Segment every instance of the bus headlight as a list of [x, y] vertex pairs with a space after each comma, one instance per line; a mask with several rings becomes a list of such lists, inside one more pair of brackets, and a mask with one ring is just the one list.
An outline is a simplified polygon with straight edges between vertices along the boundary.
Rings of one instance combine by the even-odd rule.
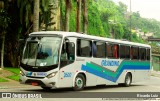
[[55, 76], [57, 72], [52, 72], [54, 73], [51, 73], [45, 77], [50, 78], [51, 78]]
[[25, 74], [21, 69], [20, 71], [20, 75], [24, 76]]

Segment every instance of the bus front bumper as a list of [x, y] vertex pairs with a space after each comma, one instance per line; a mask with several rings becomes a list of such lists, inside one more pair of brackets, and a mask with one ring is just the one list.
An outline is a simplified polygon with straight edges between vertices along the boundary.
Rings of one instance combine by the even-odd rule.
[[54, 78], [50, 79], [49, 79], [45, 77], [46, 78], [40, 78], [42, 79], [38, 78], [35, 78], [23, 76], [20, 76], [19, 82], [22, 84], [26, 84], [36, 86], [46, 87], [57, 88], [56, 86], [56, 82]]

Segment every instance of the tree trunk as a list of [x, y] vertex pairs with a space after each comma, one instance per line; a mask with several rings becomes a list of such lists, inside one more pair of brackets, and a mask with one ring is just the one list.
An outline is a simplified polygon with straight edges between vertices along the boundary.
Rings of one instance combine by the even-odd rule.
[[60, 30], [63, 31], [64, 31], [65, 25], [64, 27], [65, 23], [65, 18], [63, 16], [63, 12], [64, 0], [60, 0], [60, 4], [59, 2], [60, 8]]
[[39, 0], [34, 0], [34, 14], [33, 27], [33, 31], [35, 32], [39, 31], [39, 7], [40, 3]]
[[4, 63], [3, 65], [4, 61], [4, 49], [5, 37], [5, 33], [1, 33], [3, 34], [2, 38], [2, 42], [1, 55], [1, 69], [5, 68], [4, 67]]
[[10, 42], [6, 45], [8, 46], [7, 49], [8, 50], [7, 53], [8, 59], [10, 62], [12, 67], [18, 67], [18, 54], [15, 50], [17, 46], [17, 43], [15, 42]]
[[81, 0], [77, 0], [77, 14], [76, 23], [77, 21], [76, 26], [76, 31], [79, 32], [80, 32], [80, 27], [81, 15]]
[[65, 27], [65, 31], [69, 32], [69, 24], [70, 16], [70, 12], [71, 0], [66, 0], [66, 13], [65, 17], [66, 15], [65, 19], [66, 17]]
[[57, 0], [50, 0], [50, 5], [49, 3], [50, 7], [50, 10], [51, 14], [50, 19], [51, 17], [51, 21], [50, 24], [51, 22], [50, 29], [51, 30], [60, 30], [60, 9], [59, 2], [61, 1]]
[[83, 32], [86, 33], [87, 33], [88, 19], [88, 14], [87, 5], [87, 1], [86, 0], [82, 0], [83, 6]]

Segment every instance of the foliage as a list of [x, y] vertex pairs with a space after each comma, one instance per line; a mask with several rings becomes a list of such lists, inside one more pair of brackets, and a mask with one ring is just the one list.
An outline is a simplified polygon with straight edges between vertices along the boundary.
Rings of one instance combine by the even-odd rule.
[[35, 0], [17, 0], [17, 5], [20, 10], [20, 21], [23, 25], [24, 23], [26, 27], [28, 27], [31, 21], [32, 23], [33, 19], [33, 1]]
[[[154, 32], [156, 37], [160, 37], [160, 22], [159, 22], [154, 19], [150, 19], [142, 18], [139, 12], [132, 12], [131, 19], [130, 21], [130, 13], [128, 12], [127, 11], [127, 7], [124, 3], [120, 2], [116, 4], [111, 0], [86, 0], [88, 5], [87, 7], [88, 11], [88, 23], [87, 34], [98, 36], [106, 37], [110, 37], [118, 39], [125, 39], [129, 40], [131, 36], [132, 37], [131, 41], [144, 43], [145, 42], [141, 39], [134, 33], [131, 34], [130, 29], [130, 22], [131, 22], [132, 29], [141, 29], [139, 30], [146, 33], [149, 32]], [[26, 38], [28, 35], [28, 33], [32, 32], [33, 14], [33, 1], [35, 0], [2, 0], [5, 1], [4, 10], [0, 10], [0, 31], [3, 31], [4, 28], [6, 32], [5, 49], [5, 66], [11, 66], [16, 67], [18, 59], [17, 60], [18, 54], [17, 50], [18, 44], [18, 39], [21, 38]], [[54, 18], [49, 17], [52, 14], [51, 9], [51, 5], [50, 4], [55, 0], [40, 0], [40, 23], [41, 29], [49, 30], [48, 29], [49, 26], [55, 24], [50, 21]], [[68, 31], [72, 31], [75, 32], [76, 30], [76, 9], [77, 5], [76, 0], [71, 0], [71, 9], [69, 23], [70, 30]], [[64, 30], [65, 26], [65, 13], [66, 11], [65, 0], [59, 0], [60, 12], [60, 16], [61, 21], [60, 22], [60, 30]], [[81, 22], [81, 32], [83, 31], [82, 27], [83, 25]], [[83, 18], [81, 21], [83, 22]]]
[[15, 75], [11, 76], [6, 77], [8, 78], [16, 81], [19, 81], [19, 75]]
[[3, 78], [0, 78], [0, 82], [7, 82], [9, 81]]
[[[53, 3], [50, 2], [54, 0], [40, 0], [40, 23], [43, 24], [39, 26], [41, 27], [40, 30], [44, 30], [42, 29], [47, 30], [49, 29], [47, 28], [55, 23], [51, 23], [51, 20], [54, 18], [51, 18], [51, 14], [53, 14], [53, 12], [51, 12], [52, 6], [48, 6]], [[43, 29], [43, 25], [44, 23], [44, 27]]]
[[139, 29], [143, 32], [146, 33], [151, 32], [155, 34], [155, 36], [158, 36], [156, 37], [160, 36], [160, 22], [156, 21], [155, 19], [151, 19], [143, 18], [140, 16], [139, 12], [133, 12], [132, 17], [132, 28], [135, 29]]
[[0, 1], [1, 4], [2, 2], [3, 7], [0, 7], [0, 37], [2, 37], [1, 41], [2, 39], [1, 44], [2, 42], [1, 47], [1, 68], [5, 67], [4, 66], [4, 56], [5, 52], [4, 54], [5, 46], [4, 48], [5, 44], [5, 37], [7, 30], [8, 27], [10, 22], [10, 18], [8, 17], [7, 8], [6, 6], [4, 9], [4, 1]]
[[20, 69], [18, 68], [7, 67], [7, 68], [4, 69], [7, 70], [15, 74], [11, 76], [6, 77], [13, 80], [19, 81], [19, 75]]
[[19, 68], [7, 67], [4, 69], [7, 70], [15, 74], [15, 75], [19, 75], [20, 69]]
[[5, 10], [1, 9], [0, 10], [0, 23], [1, 21], [0, 25], [0, 33], [3, 33], [1, 31], [6, 31], [8, 27], [8, 25], [10, 22], [10, 17], [9, 19], [8, 14]]
[[99, 15], [100, 15], [100, 14], [95, 4], [93, 2], [92, 6], [89, 6], [88, 11], [88, 23], [89, 21], [88, 26], [88, 34], [90, 34], [98, 36], [105, 36], [105, 33], [103, 28], [101, 19]]

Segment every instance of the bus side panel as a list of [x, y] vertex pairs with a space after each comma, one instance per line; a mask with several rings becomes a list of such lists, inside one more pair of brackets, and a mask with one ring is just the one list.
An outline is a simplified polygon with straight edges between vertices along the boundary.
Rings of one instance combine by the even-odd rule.
[[78, 60], [76, 60], [71, 64], [61, 68], [59, 73], [59, 77], [58, 81], [59, 80], [58, 82], [59, 88], [66, 87], [72, 87], [74, 86], [74, 82], [75, 78], [78, 74], [79, 73], [84, 73], [86, 77], [86, 86], [95, 86], [97, 82], [96, 83], [97, 78], [98, 77], [94, 75], [90, 73], [89, 73], [86, 71], [82, 70], [82, 69], [84, 65], [82, 64], [87, 64], [85, 63], [91, 59], [89, 58], [87, 59], [86, 57], [85, 59], [82, 57], [78, 57]]
[[59, 86], [59, 88], [70, 87], [74, 86], [73, 85], [73, 80], [76, 73], [76, 68], [78, 67], [74, 64], [76, 63], [71, 63], [73, 64], [70, 64], [61, 68], [59, 72], [59, 76], [58, 80], [60, 81], [57, 82]]
[[86, 72], [86, 86], [96, 86], [97, 84], [97, 76], [94, 75], [90, 73]]
[[150, 71], [148, 70], [124, 70], [120, 76], [119, 77], [117, 81], [117, 83], [124, 83], [125, 77], [128, 72], [130, 72], [132, 76], [132, 83], [136, 82], [145, 81], [143, 80], [148, 80], [150, 76]]
[[[82, 70], [87, 71], [87, 76], [86, 74], [87, 78], [87, 86], [95, 85], [99, 85], [108, 84], [106, 85], [114, 84], [116, 83], [114, 79], [116, 75], [114, 75], [118, 73], [114, 72], [117, 70], [118, 66], [103, 66], [102, 62], [104, 62], [102, 61], [107, 59], [103, 58], [105, 59], [101, 58], [92, 58], [84, 60], [87, 62], [81, 65], [83, 65], [82, 68], [83, 66]], [[113, 62], [112, 61], [112, 60], [115, 61], [119, 61], [121, 60], [113, 59], [109, 61]], [[95, 80], [93, 81], [94, 80], [90, 81], [88, 80], [93, 79]]]
[[128, 72], [124, 71], [123, 71], [117, 80], [116, 83], [124, 83], [126, 73]]
[[148, 70], [135, 70], [132, 75], [132, 82], [137, 82], [141, 81], [148, 80], [150, 76], [150, 71]]
[[[78, 58], [78, 62], [77, 60], [75, 64], [78, 64], [78, 68], [79, 66], [78, 70], [81, 70], [85, 72], [86, 78], [86, 86], [95, 86], [97, 83], [97, 76], [90, 73], [86, 70], [83, 70], [83, 68], [89, 68], [85, 65], [88, 63], [93, 60], [93, 58], [89, 58], [85, 57], [86, 58], [82, 57], [76, 57]], [[80, 60], [80, 61], [79, 62], [79, 60]]]

